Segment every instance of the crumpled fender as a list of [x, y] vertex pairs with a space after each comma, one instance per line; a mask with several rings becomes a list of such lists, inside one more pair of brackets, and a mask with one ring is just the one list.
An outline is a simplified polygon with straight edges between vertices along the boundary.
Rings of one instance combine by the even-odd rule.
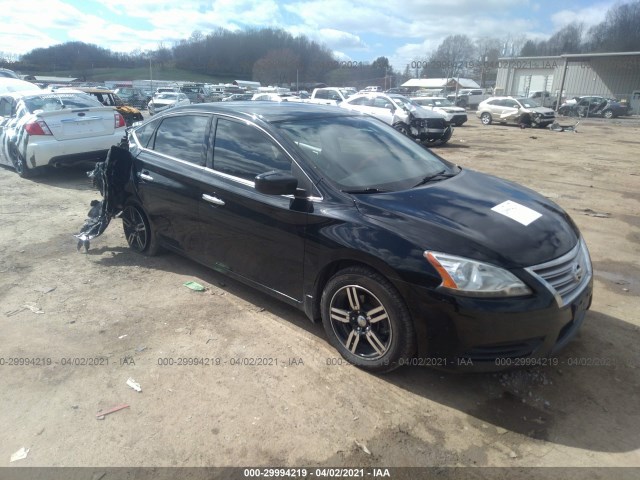
[[99, 190], [103, 197], [102, 201], [93, 200], [86, 220], [78, 233], [73, 235], [78, 239], [77, 249], [80, 250], [84, 246], [85, 252], [89, 250], [90, 240], [99, 236], [105, 231], [109, 224], [111, 219], [120, 214], [126, 196], [125, 187], [131, 175], [133, 164], [133, 158], [129, 151], [127, 142], [123, 141], [120, 145], [111, 147], [104, 162], [97, 163], [93, 171], [87, 173], [93, 182], [93, 186]]

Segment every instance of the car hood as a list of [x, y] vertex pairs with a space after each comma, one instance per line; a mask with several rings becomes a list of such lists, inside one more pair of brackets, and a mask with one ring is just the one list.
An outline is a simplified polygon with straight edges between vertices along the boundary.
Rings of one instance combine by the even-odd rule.
[[[539, 264], [558, 257], [567, 252], [576, 245], [579, 233], [573, 222], [559, 206], [533, 191], [509, 181], [470, 170], [464, 170], [454, 177], [408, 190], [390, 193], [355, 195], [356, 204], [361, 213], [384, 227], [392, 230], [421, 248], [453, 254], [501, 265], [507, 268], [526, 267]], [[511, 217], [492, 210], [496, 206], [510, 201], [540, 213], [540, 217], [526, 225], [513, 218], [520, 218], [517, 213], [511, 213]]]
[[157, 100], [152, 100], [152, 103], [156, 106], [162, 106], [171, 105], [177, 102], [177, 100], [169, 100], [159, 99]]
[[553, 114], [555, 110], [545, 107], [534, 107], [526, 109], [527, 111], [532, 112], [539, 113], [544, 115]]
[[416, 118], [443, 118], [443, 115], [441, 113], [419, 106], [417, 107], [412, 105], [407, 108]]
[[464, 108], [451, 106], [448, 106], [444, 107], [434, 107], [434, 110], [439, 111], [443, 111], [449, 113], [456, 113], [460, 112], [461, 113], [466, 111]]

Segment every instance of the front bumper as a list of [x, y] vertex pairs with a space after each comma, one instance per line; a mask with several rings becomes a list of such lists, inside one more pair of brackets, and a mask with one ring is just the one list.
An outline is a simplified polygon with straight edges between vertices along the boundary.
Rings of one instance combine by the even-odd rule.
[[560, 307], [551, 292], [537, 291], [532, 297], [504, 299], [484, 299], [440, 294], [436, 291], [406, 283], [400, 286], [412, 314], [418, 337], [419, 350], [413, 364], [434, 366], [448, 369], [484, 372], [497, 371], [520, 366], [557, 365], [557, 360], [552, 358], [574, 338], [583, 323], [592, 300], [593, 288], [592, 276], [571, 302]]

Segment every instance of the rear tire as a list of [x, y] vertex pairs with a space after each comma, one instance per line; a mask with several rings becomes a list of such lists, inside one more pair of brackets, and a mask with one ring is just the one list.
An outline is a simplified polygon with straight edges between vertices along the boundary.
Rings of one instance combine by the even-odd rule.
[[34, 170], [29, 168], [25, 159], [23, 155], [14, 147], [12, 155], [12, 160], [16, 173], [22, 178], [32, 178], [36, 174]]
[[398, 367], [415, 353], [416, 347], [415, 332], [408, 308], [397, 290], [385, 277], [366, 267], [350, 267], [336, 273], [328, 282], [323, 291], [321, 301], [321, 310], [323, 325], [329, 341], [348, 362], [370, 372], [382, 373], [390, 371]]
[[121, 215], [125, 237], [130, 248], [138, 253], [150, 256], [154, 256], [159, 252], [159, 248], [156, 236], [144, 211], [138, 206], [132, 203], [125, 205], [122, 215]]

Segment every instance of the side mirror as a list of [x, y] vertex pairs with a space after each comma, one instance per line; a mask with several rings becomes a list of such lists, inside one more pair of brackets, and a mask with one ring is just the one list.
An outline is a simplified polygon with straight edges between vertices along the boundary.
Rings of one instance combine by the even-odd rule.
[[270, 171], [256, 176], [254, 181], [256, 190], [261, 193], [271, 195], [292, 195], [296, 193], [298, 182], [296, 178], [289, 173], [274, 171]]

